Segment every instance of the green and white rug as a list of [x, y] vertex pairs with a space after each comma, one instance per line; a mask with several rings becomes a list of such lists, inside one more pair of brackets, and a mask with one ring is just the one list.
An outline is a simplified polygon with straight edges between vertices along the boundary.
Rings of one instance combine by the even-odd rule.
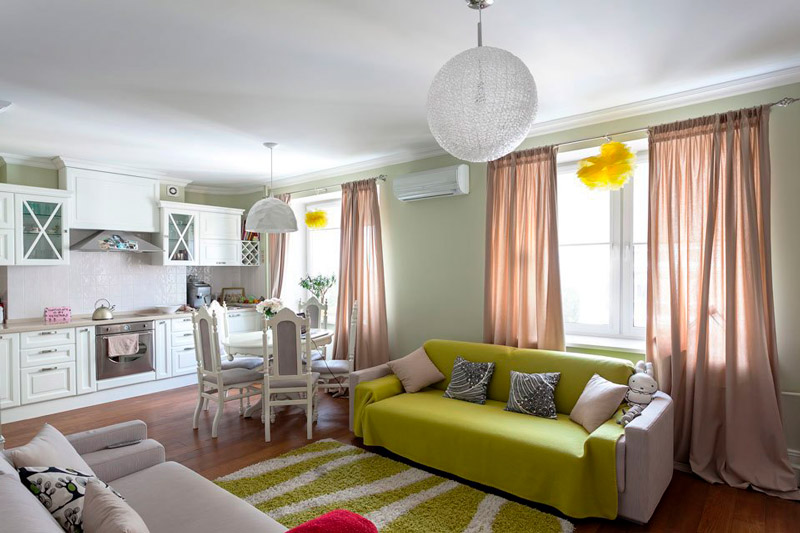
[[360, 514], [371, 520], [381, 532], [436, 533], [468, 532], [473, 533], [514, 533], [527, 532], [572, 533], [573, 525], [566, 520], [447, 479], [335, 440], [322, 440], [272, 459], [255, 464], [216, 480], [218, 485], [255, 506], [279, 522], [290, 528], [334, 509], [346, 509]]

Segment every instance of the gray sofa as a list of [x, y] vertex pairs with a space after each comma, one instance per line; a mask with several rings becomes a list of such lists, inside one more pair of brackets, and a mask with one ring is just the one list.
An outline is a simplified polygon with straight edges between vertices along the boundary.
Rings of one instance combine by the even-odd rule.
[[[625, 434], [617, 441], [616, 454], [617, 485], [618, 495], [618, 516], [643, 525], [649, 521], [672, 478], [673, 472], [673, 403], [671, 398], [663, 392], [657, 392], [649, 405], [643, 410], [642, 414], [625, 427]], [[355, 390], [358, 384], [392, 374], [388, 365], [385, 364], [354, 372], [350, 376], [350, 430], [353, 430]]]
[[[191, 470], [175, 462], [166, 462], [164, 447], [155, 440], [147, 439], [146, 423], [137, 420], [66, 436], [73, 446], [98, 476], [123, 495], [129, 505], [138, 512], [152, 533], [247, 531], [257, 531], [261, 533], [285, 532], [285, 528], [249, 504], [225, 491]], [[40, 533], [63, 531], [36, 497], [21, 484], [16, 471], [4, 454], [0, 454], [0, 532], [33, 531]], [[108, 450], [107, 445], [139, 440], [139, 444]]]

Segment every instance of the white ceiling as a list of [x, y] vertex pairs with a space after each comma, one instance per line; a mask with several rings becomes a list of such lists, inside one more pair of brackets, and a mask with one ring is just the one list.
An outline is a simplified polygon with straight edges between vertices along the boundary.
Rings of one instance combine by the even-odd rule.
[[[238, 186], [263, 182], [268, 156], [260, 142], [276, 140], [276, 176], [284, 177], [436, 148], [425, 119], [425, 101], [431, 79], [445, 60], [475, 44], [476, 13], [466, 8], [464, 0], [391, 1], [387, 0], [136, 0], [3, 0], [0, 12], [0, 99], [15, 102], [0, 118], [0, 152], [50, 157], [54, 155], [161, 171], [202, 184]], [[484, 15], [484, 44], [508, 49], [526, 61], [538, 83], [540, 99], [539, 123], [800, 65], [800, 0], [663, 0], [569, 0], [563, 1], [499, 0]]]

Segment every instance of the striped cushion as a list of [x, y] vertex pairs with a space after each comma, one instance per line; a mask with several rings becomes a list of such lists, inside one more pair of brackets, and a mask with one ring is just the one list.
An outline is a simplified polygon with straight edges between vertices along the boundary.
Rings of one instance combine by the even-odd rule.
[[458, 356], [455, 361], [451, 376], [451, 380], [449, 385], [443, 396], [449, 398], [461, 400], [479, 404], [486, 404], [488, 387], [496, 364], [490, 362], [484, 363], [471, 362]]

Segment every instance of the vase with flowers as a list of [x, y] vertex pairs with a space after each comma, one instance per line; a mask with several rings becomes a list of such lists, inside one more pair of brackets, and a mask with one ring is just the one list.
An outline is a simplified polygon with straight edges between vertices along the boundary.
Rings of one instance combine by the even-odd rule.
[[325, 304], [325, 296], [328, 290], [335, 284], [336, 280], [335, 276], [333, 274], [329, 276], [320, 275], [313, 277], [307, 275], [299, 281], [300, 287], [309, 291], [321, 303]]
[[262, 313], [268, 318], [275, 316], [284, 306], [281, 300], [277, 298], [272, 298], [261, 301], [256, 306], [257, 312]]

